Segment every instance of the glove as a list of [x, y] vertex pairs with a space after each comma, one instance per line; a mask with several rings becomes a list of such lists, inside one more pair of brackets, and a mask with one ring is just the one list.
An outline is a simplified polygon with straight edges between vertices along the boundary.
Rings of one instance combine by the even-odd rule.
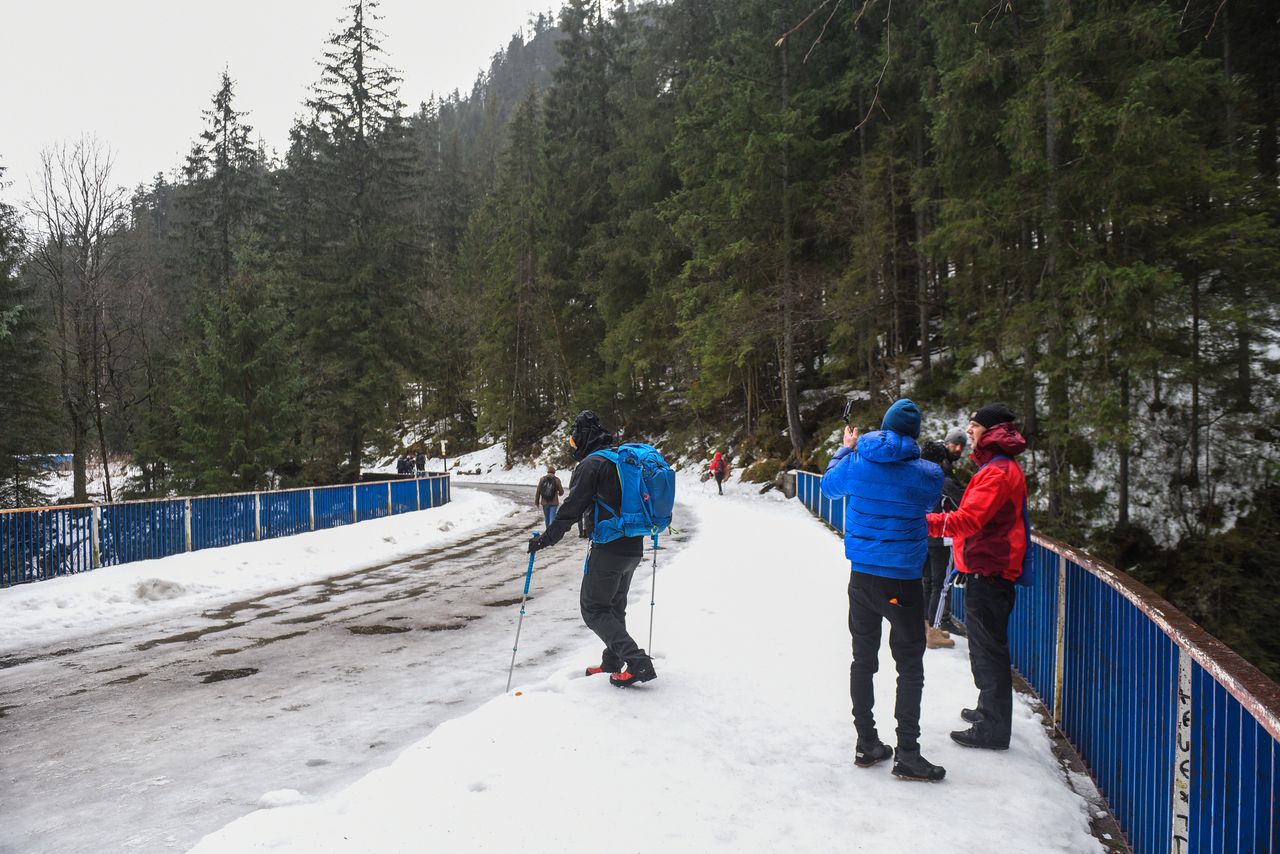
[[545, 546], [542, 535], [539, 536], [531, 538], [528, 542], [527, 551], [529, 554], [533, 554]]
[[965, 587], [971, 574], [967, 572], [957, 571], [952, 583], [954, 587]]

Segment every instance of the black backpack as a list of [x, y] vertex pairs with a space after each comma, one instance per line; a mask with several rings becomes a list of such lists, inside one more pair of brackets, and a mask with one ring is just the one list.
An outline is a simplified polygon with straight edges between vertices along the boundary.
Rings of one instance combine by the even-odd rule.
[[541, 497], [545, 501], [553, 501], [557, 498], [558, 492], [556, 480], [549, 476], [543, 478], [539, 488]]

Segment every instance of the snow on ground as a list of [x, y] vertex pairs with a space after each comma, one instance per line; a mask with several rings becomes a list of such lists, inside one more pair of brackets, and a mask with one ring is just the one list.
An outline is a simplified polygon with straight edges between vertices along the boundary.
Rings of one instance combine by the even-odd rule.
[[177, 613], [192, 613], [230, 599], [315, 580], [419, 552], [424, 548], [450, 542], [510, 511], [511, 501], [472, 490], [453, 489], [450, 503], [436, 508], [260, 542], [203, 550], [156, 560], [135, 562], [0, 590], [0, 611], [4, 616], [4, 631], [0, 636], [0, 653], [18, 650], [31, 651], [110, 628]]
[[[658, 569], [653, 651], [659, 679], [628, 691], [612, 688], [604, 676], [584, 677], [581, 668], [599, 658], [599, 646], [583, 627], [580, 644], [559, 653], [560, 666], [549, 679], [517, 685], [475, 711], [443, 724], [395, 760], [336, 795], [316, 799], [291, 790], [263, 792], [258, 810], [209, 835], [194, 850], [202, 854], [263, 851], [331, 852], [470, 851], [593, 852], [609, 847], [635, 851], [746, 851], [989, 852], [995, 846], [1017, 852], [1100, 851], [1089, 831], [1086, 802], [1069, 788], [1031, 706], [1017, 701], [1011, 750], [1001, 753], [967, 750], [949, 741], [947, 731], [962, 727], [957, 711], [975, 700], [965, 645], [927, 653], [922, 745], [925, 756], [949, 769], [942, 784], [907, 783], [891, 777], [888, 763], [866, 770], [852, 766], [853, 734], [848, 708], [847, 565], [839, 542], [796, 501], [751, 496], [746, 486], [716, 497], [714, 485], [682, 478], [681, 508], [697, 532], [686, 549]], [[881, 734], [892, 743], [893, 668], [885, 643], [876, 687]], [[631, 624], [638, 639], [647, 635], [651, 567], [644, 565], [632, 590]], [[525, 625], [555, 618], [531, 604]], [[521, 646], [522, 657], [547, 653]]]

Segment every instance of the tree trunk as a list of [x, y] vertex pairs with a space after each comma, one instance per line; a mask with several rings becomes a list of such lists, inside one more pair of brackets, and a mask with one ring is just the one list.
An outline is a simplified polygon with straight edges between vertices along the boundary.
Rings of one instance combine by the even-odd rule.
[[[1059, 214], [1056, 187], [1057, 170], [1060, 158], [1054, 84], [1050, 80], [1046, 84], [1044, 100], [1045, 124], [1045, 154], [1048, 172], [1045, 193], [1045, 278], [1053, 295], [1046, 337], [1050, 358], [1048, 388], [1047, 412], [1050, 428], [1046, 432], [1046, 443], [1049, 447], [1049, 515], [1052, 522], [1061, 524], [1065, 519], [1070, 499], [1070, 469], [1067, 444], [1069, 433], [1069, 387], [1067, 376], [1066, 306], [1057, 283]], [[1052, 0], [1044, 0], [1045, 15], [1052, 15]]]
[[[796, 372], [794, 314], [794, 299], [791, 263], [792, 219], [790, 200], [790, 169], [788, 140], [784, 134], [781, 151], [782, 185], [781, 189], [782, 227], [782, 243], [783, 360], [784, 398], [789, 434], [796, 461], [801, 461], [806, 440], [800, 416]], [[784, 38], [782, 48], [782, 109], [784, 117], [789, 110], [789, 39]]]
[[[928, 296], [929, 277], [928, 262], [922, 246], [925, 236], [925, 203], [921, 198], [913, 199], [916, 237], [917, 289], [917, 302], [922, 376], [927, 383], [932, 377], [931, 355], [929, 326], [930, 306]], [[924, 175], [923, 130], [921, 126], [917, 125], [914, 136], [916, 168], [918, 175]]]
[[1119, 465], [1118, 480], [1118, 510], [1117, 521], [1119, 525], [1127, 525], [1129, 521], [1130, 489], [1130, 456], [1131, 450], [1129, 433], [1130, 415], [1130, 382], [1129, 371], [1126, 369], [1121, 372], [1120, 383], [1121, 406], [1123, 414], [1121, 423], [1122, 437], [1118, 444]]

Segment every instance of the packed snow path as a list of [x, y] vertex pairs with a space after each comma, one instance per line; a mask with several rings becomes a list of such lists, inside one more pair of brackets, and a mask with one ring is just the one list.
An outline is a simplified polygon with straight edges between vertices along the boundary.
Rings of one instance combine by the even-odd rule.
[[[378, 771], [335, 796], [264, 791], [268, 805], [201, 841], [196, 854], [472, 851], [501, 852], [836, 852], [1100, 852], [1089, 828], [1088, 805], [1068, 785], [1030, 704], [1016, 700], [1012, 748], [1002, 753], [967, 750], [948, 740], [947, 731], [963, 727], [957, 712], [975, 700], [965, 646], [928, 652], [922, 719], [924, 754], [949, 770], [942, 784], [904, 783], [891, 777], [888, 763], [867, 770], [854, 767], [848, 688], [849, 641], [845, 619], [848, 570], [839, 542], [797, 502], [743, 494], [720, 497], [693, 480], [683, 481], [680, 525], [698, 528], [686, 549], [659, 564], [654, 645], [658, 680], [629, 690], [612, 689], [604, 677], [582, 675], [600, 647], [581, 629], [544, 678], [528, 670], [519, 673], [512, 691], [440, 727]], [[891, 742], [894, 674], [886, 642], [876, 686], [881, 734]], [[540, 606], [531, 608], [525, 631], [555, 616]], [[633, 614], [646, 609], [647, 577], [631, 598]], [[541, 643], [523, 635], [521, 651]]]
[[[0, 851], [87, 852], [186, 850], [202, 837], [254, 808], [265, 791], [290, 787], [315, 794], [333, 791], [386, 764], [441, 722], [466, 713], [503, 691], [526, 561], [522, 542], [542, 517], [528, 505], [534, 487], [490, 487], [523, 505], [502, 504], [499, 517], [455, 541], [415, 555], [261, 593], [190, 613], [113, 629], [0, 653], [0, 742], [3, 746]], [[581, 574], [581, 548], [559, 548], [543, 553], [530, 603], [540, 618], [525, 621], [518, 676], [540, 680], [559, 670], [558, 651], [582, 640], [576, 583]], [[60, 582], [42, 582], [0, 599], [0, 608], [21, 597], [64, 595]], [[342, 536], [380, 543], [383, 520], [342, 529]], [[395, 518], [398, 525], [432, 525], [436, 510]], [[297, 549], [297, 559], [306, 559], [304, 545], [313, 534], [270, 544]], [[250, 556], [265, 543], [233, 547]], [[161, 589], [175, 581], [143, 581]]]

